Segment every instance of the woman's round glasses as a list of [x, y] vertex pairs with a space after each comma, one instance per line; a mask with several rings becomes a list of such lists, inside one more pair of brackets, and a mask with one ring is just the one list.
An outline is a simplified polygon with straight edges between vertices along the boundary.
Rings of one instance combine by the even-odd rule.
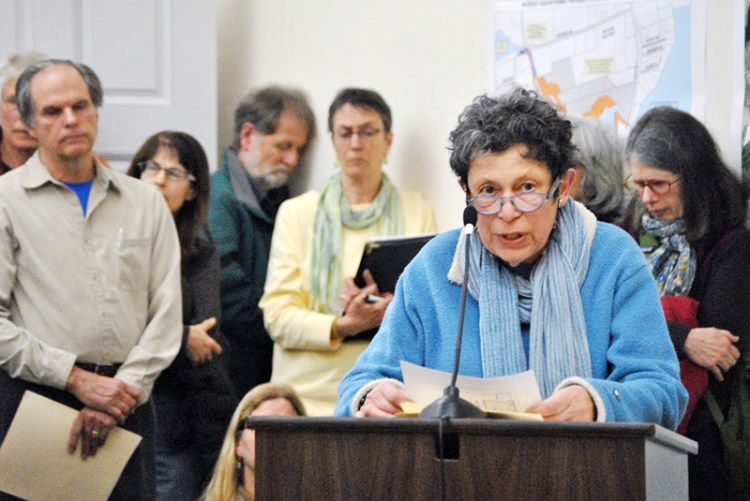
[[627, 178], [624, 184], [626, 189], [638, 196], [642, 195], [647, 186], [655, 195], [665, 195], [669, 193], [672, 186], [681, 180], [682, 176], [681, 176], [673, 181], [663, 180], [639, 180]]
[[492, 216], [498, 214], [506, 202], [510, 202], [516, 210], [521, 213], [530, 213], [539, 210], [545, 202], [556, 196], [556, 192], [561, 183], [561, 179], [558, 179], [551, 187], [547, 193], [531, 192], [523, 192], [511, 196], [479, 195], [467, 200], [467, 205], [471, 205], [476, 209], [478, 213], [487, 216]]
[[158, 163], [152, 160], [145, 160], [147, 161], [142, 161], [137, 164], [141, 173], [141, 177], [148, 178], [156, 178], [162, 170], [165, 172], [167, 179], [176, 181], [179, 180], [188, 180], [192, 182], [196, 182], [196, 178], [185, 170], [178, 167], [163, 167]]
[[359, 136], [360, 140], [365, 141], [372, 139], [383, 130], [379, 128], [372, 128], [366, 127], [358, 131], [347, 128], [338, 129], [333, 133], [336, 138], [342, 141], [348, 141], [355, 135]]

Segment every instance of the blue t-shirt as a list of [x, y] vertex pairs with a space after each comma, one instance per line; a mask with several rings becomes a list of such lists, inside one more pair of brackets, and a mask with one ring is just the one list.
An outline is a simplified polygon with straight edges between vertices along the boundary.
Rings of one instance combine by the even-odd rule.
[[78, 197], [80, 201], [82, 208], [84, 216], [86, 215], [87, 211], [87, 207], [89, 196], [94, 179], [93, 178], [89, 180], [81, 183], [69, 183], [67, 182], [63, 183], [73, 191]]

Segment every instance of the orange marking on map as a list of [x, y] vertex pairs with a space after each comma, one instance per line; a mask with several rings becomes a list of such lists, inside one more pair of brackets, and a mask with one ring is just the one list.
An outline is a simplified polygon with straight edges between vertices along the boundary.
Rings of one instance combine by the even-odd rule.
[[[605, 95], [598, 98], [591, 107], [590, 110], [583, 113], [583, 117], [593, 117], [598, 118], [603, 114], [606, 109], [612, 108], [617, 106], [617, 103], [609, 95]], [[618, 127], [618, 124], [622, 124], [625, 128], [629, 124], [619, 112], [615, 111], [614, 114], [614, 126], [617, 131]]]
[[565, 112], [567, 108], [565, 104], [559, 99], [560, 89], [559, 85], [553, 82], [548, 82], [543, 75], [537, 78], [541, 94], [551, 97], [556, 103], [560, 111]]

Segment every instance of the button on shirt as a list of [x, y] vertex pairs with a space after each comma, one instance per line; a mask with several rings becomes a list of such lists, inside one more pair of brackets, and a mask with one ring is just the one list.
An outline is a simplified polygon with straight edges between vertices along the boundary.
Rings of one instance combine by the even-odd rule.
[[147, 400], [156, 377], [170, 364], [180, 348], [182, 329], [179, 243], [172, 216], [161, 194], [140, 181], [102, 167], [98, 162], [85, 217], [74, 192], [52, 178], [36, 153], [23, 167], [0, 177], [0, 367], [11, 376], [63, 390], [75, 361], [100, 364], [123, 363], [116, 376], [141, 390], [141, 403]]

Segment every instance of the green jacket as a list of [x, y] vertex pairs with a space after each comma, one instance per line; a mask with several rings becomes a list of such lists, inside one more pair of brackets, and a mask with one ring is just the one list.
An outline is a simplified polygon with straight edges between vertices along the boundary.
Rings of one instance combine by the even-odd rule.
[[239, 164], [235, 153], [227, 149], [220, 169], [211, 176], [210, 203], [208, 216], [209, 224], [221, 261], [221, 302], [222, 306], [221, 329], [231, 343], [228, 361], [230, 375], [240, 397], [253, 386], [269, 380], [270, 376], [273, 342], [265, 330], [262, 313], [258, 306], [264, 287], [271, 244], [275, 212], [282, 201], [289, 197], [287, 188], [274, 190], [263, 204], [272, 215], [261, 209], [256, 196], [250, 189], [237, 184]]

